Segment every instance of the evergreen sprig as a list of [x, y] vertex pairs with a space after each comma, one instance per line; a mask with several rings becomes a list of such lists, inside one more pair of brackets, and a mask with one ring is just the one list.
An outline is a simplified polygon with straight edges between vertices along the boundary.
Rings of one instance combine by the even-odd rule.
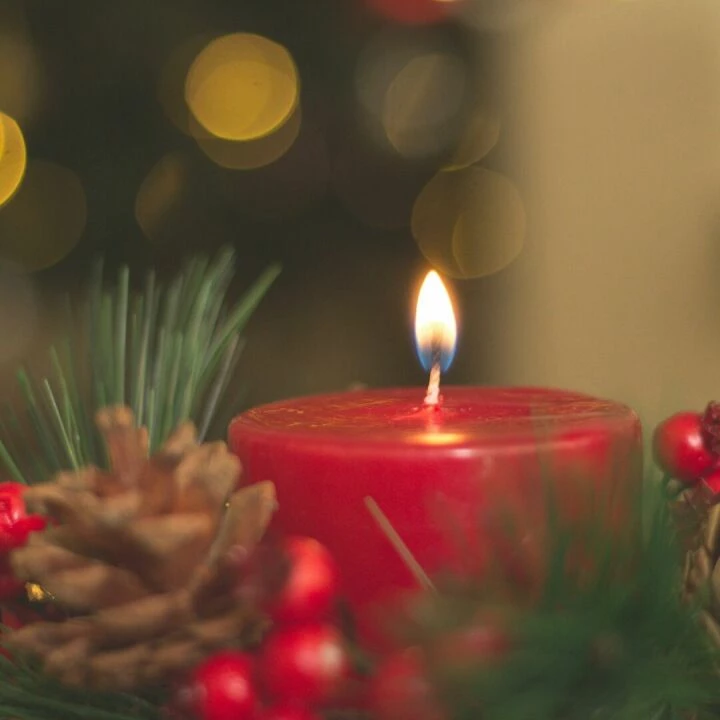
[[680, 595], [681, 577], [680, 549], [669, 520], [664, 496], [655, 483], [642, 500], [650, 508], [644, 541], [638, 543], [638, 533], [612, 534], [602, 513], [588, 520], [582, 527], [567, 525], [551, 512], [539, 601], [530, 603], [521, 593], [514, 602], [506, 593], [496, 594], [491, 587], [507, 587], [507, 582], [496, 585], [471, 580], [440, 585], [440, 592], [423, 607], [415, 636], [431, 650], [438, 637], [472, 627], [481, 617], [501, 618], [501, 628], [509, 634], [510, 650], [491, 661], [448, 663], [446, 657], [435, 669], [435, 679], [453, 720], [692, 720], [720, 718], [720, 655], [699, 621], [699, 609], [684, 603]]
[[139, 423], [147, 427], [151, 452], [159, 446], [179, 422], [190, 419], [197, 424], [201, 440], [206, 435], [236, 368], [243, 345], [241, 333], [251, 315], [280, 271], [276, 265], [269, 268], [237, 302], [228, 307], [227, 298], [234, 272], [234, 251], [225, 249], [212, 262], [207, 258], [194, 258], [178, 276], [167, 285], [160, 284], [152, 271], [147, 277], [142, 292], [131, 292], [129, 268], [122, 267], [113, 287], [104, 282], [102, 264], [98, 265], [91, 280], [86, 307], [79, 313], [67, 303], [68, 332], [80, 325], [85, 329], [80, 338], [68, 335], [60, 345], [49, 350], [50, 373], [37, 381], [22, 367], [17, 376], [30, 433], [24, 428], [22, 415], [9, 404], [0, 416], [0, 459], [14, 480], [27, 483], [42, 481], [61, 469], [75, 469], [90, 464], [105, 467], [106, 459], [94, 422], [95, 412], [103, 406], [121, 404], [131, 407]]
[[102, 693], [65, 687], [48, 677], [33, 663], [18, 657], [10, 659], [0, 654], [0, 718], [8, 720], [157, 720], [161, 717], [160, 704], [154, 700], [121, 693]]

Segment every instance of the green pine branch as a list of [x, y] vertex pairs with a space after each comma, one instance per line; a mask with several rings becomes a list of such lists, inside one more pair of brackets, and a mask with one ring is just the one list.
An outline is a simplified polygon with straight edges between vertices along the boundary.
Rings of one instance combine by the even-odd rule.
[[[665, 496], [656, 482], [642, 499], [649, 519], [644, 540], [638, 544], [639, 533], [609, 534], [601, 512], [580, 526], [568, 527], [553, 510], [558, 504], [549, 498], [550, 520], [539, 601], [529, 603], [526, 591], [513, 592], [517, 567], [496, 583], [473, 579], [439, 583], [440, 592], [433, 598], [426, 598], [411, 617], [414, 640], [426, 647], [434, 679], [453, 720], [679, 720], [720, 719], [720, 655], [699, 621], [699, 609], [681, 601], [681, 552], [668, 517]], [[450, 663], [445, 655], [436, 663], [433, 654], [438, 639], [473, 625], [485, 614], [491, 618], [501, 616], [501, 625], [510, 637], [510, 651], [490, 661]], [[517, 546], [518, 536], [501, 538], [496, 556], [507, 558], [508, 538]], [[572, 571], [579, 552], [583, 560], [581, 572]], [[501, 576], [505, 569], [500, 562], [497, 571]]]
[[159, 720], [161, 712], [159, 703], [153, 700], [122, 693], [103, 693], [65, 687], [48, 677], [34, 664], [19, 658], [9, 659], [0, 654], [0, 719], [9, 720]]
[[[58, 471], [90, 465], [106, 466], [103, 447], [95, 428], [94, 417], [98, 408], [122, 403], [132, 408], [140, 424], [147, 427], [151, 452], [163, 442], [178, 423], [190, 419], [197, 425], [201, 440], [207, 433], [236, 369], [243, 346], [241, 334], [249, 318], [277, 276], [280, 268], [272, 265], [235, 304], [229, 305], [227, 299], [234, 272], [234, 252], [225, 249], [212, 261], [206, 258], [195, 259], [168, 285], [159, 284], [154, 273], [148, 275], [142, 292], [131, 293], [129, 269], [120, 268], [115, 286], [104, 283], [102, 264], [97, 265], [90, 284], [87, 306], [81, 313], [67, 305], [68, 328], [84, 327], [80, 338], [68, 336], [58, 347], [50, 348], [50, 371], [46, 377], [35, 379], [22, 367], [17, 374], [24, 414], [9, 405], [0, 415], [0, 458], [10, 476], [21, 483], [44, 481]], [[31, 432], [22, 428], [25, 412]]]
[[[212, 260], [196, 258], [168, 285], [159, 284], [153, 272], [148, 275], [141, 293], [131, 293], [129, 270], [121, 267], [114, 285], [104, 283], [102, 265], [97, 265], [90, 284], [86, 306], [79, 311], [67, 304], [68, 332], [80, 325], [79, 337], [70, 334], [56, 347], [49, 349], [49, 375], [35, 379], [22, 367], [17, 374], [24, 412], [9, 406], [0, 414], [0, 460], [14, 480], [27, 483], [47, 480], [57, 471], [89, 465], [106, 466], [106, 457], [93, 419], [98, 409], [109, 404], [128, 404], [148, 431], [151, 451], [157, 448], [181, 421], [194, 420], [201, 438], [206, 435], [230, 384], [243, 347], [242, 330], [280, 271], [271, 266], [236, 303], [227, 303], [236, 257], [227, 249]], [[0, 654], [0, 719], [25, 720], [159, 720], [159, 703], [151, 699], [117, 693], [98, 693], [64, 687], [44, 674], [35, 664], [16, 657], [11, 660]]]

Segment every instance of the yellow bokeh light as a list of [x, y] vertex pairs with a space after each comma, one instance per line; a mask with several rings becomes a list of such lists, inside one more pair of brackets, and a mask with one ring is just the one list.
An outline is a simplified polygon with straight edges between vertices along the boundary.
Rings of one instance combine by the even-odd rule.
[[499, 140], [501, 127], [499, 119], [496, 114], [484, 108], [477, 108], [469, 118], [451, 159], [445, 166], [445, 170], [455, 170], [465, 168], [482, 160], [497, 144]]
[[188, 167], [183, 155], [172, 153], [163, 157], [150, 171], [140, 186], [135, 204], [135, 217], [140, 227], [148, 238], [155, 240], [160, 236], [168, 217], [173, 211], [184, 192], [188, 176]]
[[398, 153], [404, 157], [417, 158], [440, 152], [448, 143], [453, 134], [453, 125], [462, 109], [466, 91], [466, 69], [464, 63], [455, 55], [437, 52], [419, 56], [410, 60], [393, 79], [386, 92], [383, 105], [382, 121], [387, 138]]
[[227, 169], [244, 170], [255, 169], [269, 165], [281, 158], [292, 146], [299, 136], [302, 120], [301, 105], [298, 105], [287, 122], [270, 134], [256, 139], [244, 141], [231, 141], [213, 137], [196, 136], [199, 147], [216, 164]]
[[468, 61], [453, 42], [431, 34], [410, 32], [396, 28], [386, 28], [370, 39], [358, 57], [355, 74], [355, 89], [362, 112], [360, 119], [364, 130], [386, 152], [390, 150], [404, 158], [414, 159], [447, 156], [457, 142], [474, 94], [473, 71]]
[[249, 140], [259, 138], [273, 132], [289, 119], [299, 100], [299, 77], [293, 59], [284, 47], [261, 36], [243, 33], [237, 33], [219, 38], [210, 43], [195, 59], [188, 73], [185, 86], [186, 101], [196, 120], [210, 134], [226, 140]]
[[416, 200], [412, 216], [412, 232], [420, 250], [430, 263], [446, 275], [459, 278], [471, 278], [489, 275], [505, 268], [520, 254], [524, 243], [526, 220], [522, 201], [513, 183], [501, 174], [479, 167], [471, 167], [455, 172], [440, 172], [427, 184]]
[[359, 103], [368, 116], [381, 124], [385, 100], [388, 89], [393, 81], [414, 58], [428, 55], [436, 49], [433, 45], [429, 45], [425, 36], [409, 35], [395, 26], [385, 28], [370, 38], [358, 57], [355, 72], [355, 89]]
[[27, 158], [25, 141], [20, 127], [12, 118], [0, 112], [0, 124], [2, 139], [0, 146], [0, 206], [4, 205], [17, 191], [22, 181], [26, 170]]
[[83, 233], [87, 215], [86, 197], [80, 180], [72, 170], [47, 162], [33, 161], [28, 164], [24, 179], [18, 192], [0, 211], [0, 259], [11, 262], [28, 271], [36, 271], [52, 266], [64, 258], [76, 245]]

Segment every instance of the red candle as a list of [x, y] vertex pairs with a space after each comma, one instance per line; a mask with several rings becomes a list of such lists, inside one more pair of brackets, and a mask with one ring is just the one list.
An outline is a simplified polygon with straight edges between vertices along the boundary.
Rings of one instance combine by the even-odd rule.
[[428, 392], [415, 388], [360, 391], [296, 399], [255, 408], [234, 419], [229, 430], [229, 444], [241, 460], [249, 481], [273, 480], [280, 505], [275, 521], [284, 533], [314, 536], [332, 551], [343, 572], [344, 589], [366, 638], [376, 639], [374, 606], [401, 590], [417, 586], [438, 570], [463, 569], [469, 560], [481, 564], [488, 546], [483, 523], [490, 513], [513, 513], [529, 531], [541, 532], [544, 526], [545, 469], [564, 510], [580, 518], [598, 510], [598, 502], [613, 496], [618, 512], [627, 511], [638, 481], [629, 474], [638, 467], [640, 432], [637, 416], [625, 406], [573, 392], [535, 388], [448, 387], [438, 393], [439, 376], [453, 358], [455, 334], [454, 316], [445, 322], [439, 317], [453, 311], [448, 296], [432, 298], [440, 282], [436, 275], [425, 284], [419, 298], [416, 328], [421, 362], [432, 372]]
[[370, 604], [399, 589], [412, 587], [419, 581], [369, 512], [367, 500], [372, 498], [422, 568], [428, 573], [459, 565], [482, 538], [481, 519], [487, 510], [520, 512], [528, 522], [542, 523], [542, 513], [533, 513], [542, 504], [542, 471], [546, 466], [562, 499], [580, 510], [589, 478], [600, 491], [617, 492], [620, 499], [630, 496], [614, 484], [628, 481], [628, 472], [612, 473], [613, 457], [627, 458], [628, 452], [639, 449], [639, 425], [635, 414], [626, 407], [575, 393], [548, 389], [455, 387], [444, 389], [441, 408], [424, 406], [421, 389], [378, 390], [310, 397], [267, 405], [245, 413], [232, 422], [229, 433], [230, 446], [240, 457], [249, 481], [274, 480], [280, 505], [275, 521], [283, 532], [313, 536], [331, 549], [343, 571], [345, 593], [366, 619]]

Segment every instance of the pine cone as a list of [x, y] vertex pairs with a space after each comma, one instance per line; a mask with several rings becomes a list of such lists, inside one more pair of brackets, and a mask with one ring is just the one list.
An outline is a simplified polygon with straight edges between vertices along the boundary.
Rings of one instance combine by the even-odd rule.
[[675, 524], [685, 548], [685, 560], [682, 591], [684, 599], [691, 601], [701, 601], [703, 605], [701, 619], [712, 641], [720, 648], [720, 495], [713, 493], [707, 485], [701, 481], [697, 485], [677, 491], [680, 486], [669, 486], [670, 493], [673, 497], [670, 507]]
[[23, 580], [39, 584], [69, 615], [64, 621], [35, 623], [10, 634], [9, 643], [13, 650], [27, 652], [42, 660], [45, 670], [65, 684], [103, 690], [132, 690], [161, 682], [192, 666], [215, 649], [245, 644], [261, 632], [262, 618], [237, 596], [236, 587], [243, 561], [260, 539], [275, 508], [274, 486], [268, 482], [235, 491], [241, 466], [222, 442], [198, 445], [192, 424], [181, 425], [158, 453], [148, 459], [146, 431], [136, 428], [131, 410], [121, 407], [100, 411], [96, 420], [106, 442], [111, 471], [90, 467], [57, 475], [51, 482], [28, 489], [25, 498], [30, 510], [48, 515], [56, 524], [31, 538], [29, 545], [10, 554], [14, 572]]

